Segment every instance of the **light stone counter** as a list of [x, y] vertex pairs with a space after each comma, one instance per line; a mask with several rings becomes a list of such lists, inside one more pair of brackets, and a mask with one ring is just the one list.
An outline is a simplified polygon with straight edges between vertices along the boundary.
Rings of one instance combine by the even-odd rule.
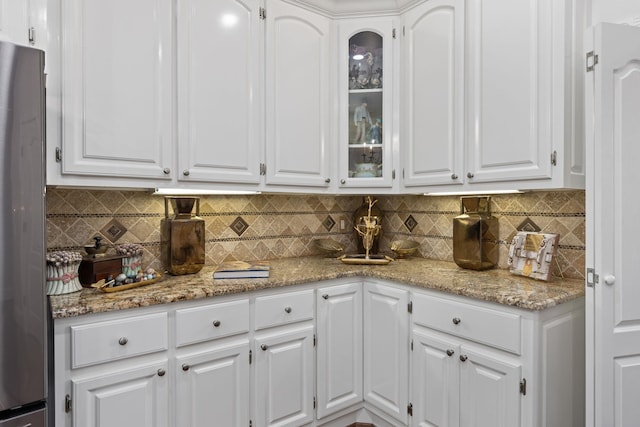
[[531, 310], [543, 310], [584, 296], [584, 280], [554, 279], [549, 283], [510, 274], [507, 270], [495, 269], [481, 272], [459, 268], [455, 263], [417, 258], [402, 259], [396, 260], [387, 265], [347, 265], [334, 258], [302, 257], [272, 260], [270, 277], [263, 279], [234, 279], [212, 280], [213, 267], [206, 267], [196, 275], [174, 276], [165, 275], [162, 280], [156, 283], [125, 291], [108, 293], [93, 289], [87, 289], [71, 294], [50, 297], [53, 318], [75, 317], [86, 314], [111, 311], [226, 295], [271, 288], [275, 288], [333, 279], [360, 276], [384, 279], [415, 286]]

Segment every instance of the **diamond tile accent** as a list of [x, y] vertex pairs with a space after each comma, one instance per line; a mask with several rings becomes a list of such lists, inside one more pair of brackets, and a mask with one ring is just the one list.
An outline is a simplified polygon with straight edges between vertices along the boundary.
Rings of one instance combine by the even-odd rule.
[[238, 236], [240, 236], [248, 229], [249, 225], [242, 217], [238, 216], [233, 222], [230, 227]]
[[103, 235], [107, 237], [113, 244], [119, 239], [127, 232], [127, 228], [121, 223], [117, 219], [113, 219], [103, 227], [100, 231]]
[[528, 217], [518, 225], [517, 228], [518, 231], [533, 232], [537, 232], [541, 231], [541, 228], [534, 222]]
[[325, 218], [325, 219], [322, 224], [325, 228], [327, 231], [331, 231], [331, 230], [335, 225], [336, 223], [333, 218], [329, 215]]
[[409, 231], [413, 231], [413, 230], [418, 224], [417, 222], [412, 215], [409, 215], [407, 219], [404, 221], [404, 225], [406, 226]]

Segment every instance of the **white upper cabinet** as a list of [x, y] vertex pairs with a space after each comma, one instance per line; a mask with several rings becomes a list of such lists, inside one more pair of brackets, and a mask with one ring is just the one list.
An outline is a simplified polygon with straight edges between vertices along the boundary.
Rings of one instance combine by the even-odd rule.
[[281, 185], [328, 187], [330, 183], [330, 104], [333, 78], [332, 73], [334, 60], [331, 54], [331, 19], [278, 0], [267, 1], [266, 23], [266, 186]]
[[133, 2], [118, 0], [108, 2], [75, 0], [66, 0], [61, 3], [62, 97], [62, 173], [67, 174], [109, 177], [169, 179], [171, 175], [172, 123], [172, 2], [168, 0], [144, 0]]
[[0, 0], [0, 41], [7, 41], [18, 44], [28, 46], [44, 49], [46, 37], [47, 0]]
[[393, 18], [369, 18], [365, 19], [349, 19], [338, 23], [338, 56], [339, 124], [338, 128], [339, 186], [345, 193], [350, 188], [362, 189], [381, 188], [391, 188], [395, 171], [392, 154], [395, 127], [393, 110], [394, 76], [394, 64], [398, 63], [394, 55], [394, 38], [396, 34]]
[[464, 0], [432, 0], [413, 8], [404, 15], [403, 80], [404, 96], [401, 113], [405, 131], [403, 135], [403, 184], [408, 187], [420, 185], [459, 184], [463, 183], [464, 153], [464, 6]]
[[179, 0], [177, 4], [178, 25], [177, 30], [178, 49], [177, 56], [178, 108], [178, 179], [190, 182], [198, 181], [260, 184], [260, 162], [262, 151], [260, 121], [262, 93], [260, 74], [262, 63], [260, 8], [258, 0], [241, 1], [235, 0]]

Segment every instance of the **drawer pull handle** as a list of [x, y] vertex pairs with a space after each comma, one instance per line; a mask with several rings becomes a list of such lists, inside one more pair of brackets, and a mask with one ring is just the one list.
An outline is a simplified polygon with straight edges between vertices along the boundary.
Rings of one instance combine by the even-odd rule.
[[449, 350], [446, 350], [446, 354], [450, 357], [454, 354], [454, 350], [450, 349], [447, 349]]
[[125, 337], [121, 337], [120, 339], [119, 337], [118, 343], [123, 346], [127, 344], [128, 343], [128, 339]]
[[464, 362], [469, 358], [466, 355], [460, 355], [460, 361]]
[[213, 321], [213, 326], [215, 327], [219, 327], [221, 324], [222, 323], [218, 320], [214, 320], [216, 321]]
[[292, 312], [292, 308], [290, 307], [285, 307], [284, 311], [287, 313], [291, 313]]
[[454, 317], [452, 320], [452, 322], [456, 325], [460, 324], [461, 323], [461, 319], [457, 317]]
[[323, 299], [327, 300], [329, 297], [329, 295], [327, 294], [323, 294], [322, 297]]
[[185, 363], [185, 364], [182, 365], [182, 370], [184, 371], [188, 371], [190, 369], [190, 365], [189, 365]]
[[262, 344], [261, 347], [262, 350], [265, 351], [269, 348], [266, 344]]
[[161, 377], [165, 375], [166, 371], [164, 369], [160, 368], [157, 372], [158, 376], [160, 376]]

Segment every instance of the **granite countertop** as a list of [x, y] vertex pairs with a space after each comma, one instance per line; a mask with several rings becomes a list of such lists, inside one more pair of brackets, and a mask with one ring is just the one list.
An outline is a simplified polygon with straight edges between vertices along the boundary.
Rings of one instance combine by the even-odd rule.
[[455, 263], [418, 258], [398, 259], [387, 265], [358, 265], [344, 264], [336, 258], [306, 257], [271, 260], [270, 278], [261, 279], [234, 279], [212, 280], [213, 267], [206, 267], [198, 274], [179, 276], [164, 275], [163, 280], [156, 283], [124, 291], [107, 293], [94, 289], [87, 288], [75, 293], [50, 297], [53, 318], [58, 319], [78, 316], [86, 314], [112, 311], [247, 292], [264, 289], [283, 287], [325, 280], [360, 276], [384, 279], [415, 286], [531, 310], [543, 310], [584, 296], [584, 280], [555, 279], [547, 283], [511, 274], [506, 270], [494, 269], [481, 272], [459, 268]]

